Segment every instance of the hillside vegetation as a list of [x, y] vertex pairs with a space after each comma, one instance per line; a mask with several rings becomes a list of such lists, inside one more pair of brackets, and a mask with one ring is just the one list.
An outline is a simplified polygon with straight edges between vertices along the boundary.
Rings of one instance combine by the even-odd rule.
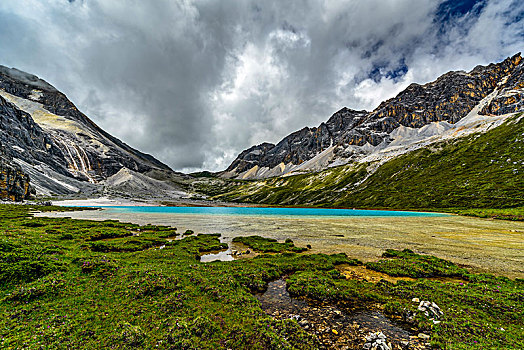
[[476, 134], [440, 143], [399, 156], [381, 165], [374, 172], [375, 164], [353, 164], [329, 169], [322, 172], [254, 181], [231, 181], [227, 182], [216, 180], [199, 187], [200, 191], [213, 195], [215, 199], [242, 202], [281, 205], [307, 205], [333, 207], [437, 209], [446, 208], [511, 208], [524, 206], [524, 122], [521, 113], [509, 119], [502, 125], [482, 134]]

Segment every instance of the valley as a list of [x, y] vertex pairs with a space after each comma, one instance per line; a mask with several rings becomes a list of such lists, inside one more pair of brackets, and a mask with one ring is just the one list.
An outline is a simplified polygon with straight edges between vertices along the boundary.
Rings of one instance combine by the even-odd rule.
[[[466, 71], [453, 71], [422, 85], [415, 82], [371, 111], [342, 108], [317, 127], [305, 127], [274, 143], [262, 143], [242, 151], [224, 171], [185, 174], [132, 147], [101, 129], [60, 91], [42, 79], [16, 69], [0, 66], [0, 198], [0, 276], [0, 347], [7, 349], [376, 349], [522, 349], [524, 279], [524, 114], [524, 64], [520, 53], [498, 62]], [[336, 215], [320, 215], [322, 208], [349, 208]], [[386, 210], [373, 215], [353, 208]]]

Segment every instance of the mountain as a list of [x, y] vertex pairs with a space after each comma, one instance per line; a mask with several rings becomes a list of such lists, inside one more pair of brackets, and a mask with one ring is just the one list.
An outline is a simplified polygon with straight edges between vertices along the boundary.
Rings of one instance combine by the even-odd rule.
[[287, 205], [358, 208], [438, 209], [447, 208], [495, 208], [524, 207], [524, 118], [524, 113], [495, 116], [496, 122], [486, 121], [486, 117], [459, 122], [457, 126], [447, 130], [431, 144], [390, 158], [386, 161], [374, 159], [326, 169], [322, 171], [283, 177], [277, 177], [255, 180], [226, 180], [218, 178], [201, 185], [200, 190], [218, 200], [236, 202], [275, 205]]
[[475, 115], [504, 115], [522, 110], [524, 103], [523, 61], [520, 53], [499, 63], [486, 66], [478, 66], [469, 72], [460, 71], [448, 72], [432, 82], [422, 85], [413, 83], [395, 97], [383, 102], [373, 112], [359, 111], [344, 108], [334, 114], [326, 123], [322, 123], [318, 128], [305, 128], [286, 137], [276, 145], [267, 143], [249, 148], [241, 153], [225, 171], [219, 174], [225, 178], [254, 179], [311, 172], [356, 161], [366, 161], [372, 158], [376, 159], [388, 155], [382, 160], [425, 146], [429, 142], [420, 142], [439, 135], [453, 127], [475, 109]]
[[[38, 195], [67, 195], [78, 193], [89, 195], [102, 192], [113, 187], [111, 183], [105, 184], [106, 180], [114, 176], [124, 169], [142, 176], [182, 179], [184, 175], [173, 172], [170, 168], [150, 155], [141, 152], [127, 145], [100, 128], [77, 108], [65, 95], [45, 81], [33, 75], [11, 68], [0, 66], [0, 141], [2, 145], [3, 167], [10, 167], [26, 177], [29, 176], [31, 184]], [[151, 183], [141, 178], [137, 186], [142, 186], [142, 191], [155, 195], [154, 178]], [[176, 181], [165, 181], [165, 186], [172, 187], [172, 192], [180, 192]], [[140, 176], [131, 176], [128, 181], [136, 180]]]

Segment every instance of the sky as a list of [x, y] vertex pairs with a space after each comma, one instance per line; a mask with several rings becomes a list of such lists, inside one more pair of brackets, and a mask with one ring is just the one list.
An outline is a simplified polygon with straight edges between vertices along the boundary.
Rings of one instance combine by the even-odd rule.
[[188, 172], [206, 169], [216, 171], [225, 169], [243, 149], [264, 142], [276, 143], [290, 133], [306, 126], [317, 126], [343, 107], [372, 110], [383, 100], [393, 97], [413, 82], [426, 83], [451, 70], [469, 70], [477, 65], [500, 61], [524, 49], [524, 0], [346, 0], [255, 0], [0, 0], [0, 64], [32, 73], [49, 82], [67, 95], [72, 102], [102, 128], [135, 148], [151, 154], [176, 170]]

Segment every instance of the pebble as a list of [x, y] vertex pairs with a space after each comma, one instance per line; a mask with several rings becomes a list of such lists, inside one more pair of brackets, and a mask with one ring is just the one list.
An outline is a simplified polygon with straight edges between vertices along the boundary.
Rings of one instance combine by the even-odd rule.
[[430, 336], [426, 334], [422, 333], [419, 333], [418, 336], [418, 338], [425, 340], [429, 340], [430, 338]]

